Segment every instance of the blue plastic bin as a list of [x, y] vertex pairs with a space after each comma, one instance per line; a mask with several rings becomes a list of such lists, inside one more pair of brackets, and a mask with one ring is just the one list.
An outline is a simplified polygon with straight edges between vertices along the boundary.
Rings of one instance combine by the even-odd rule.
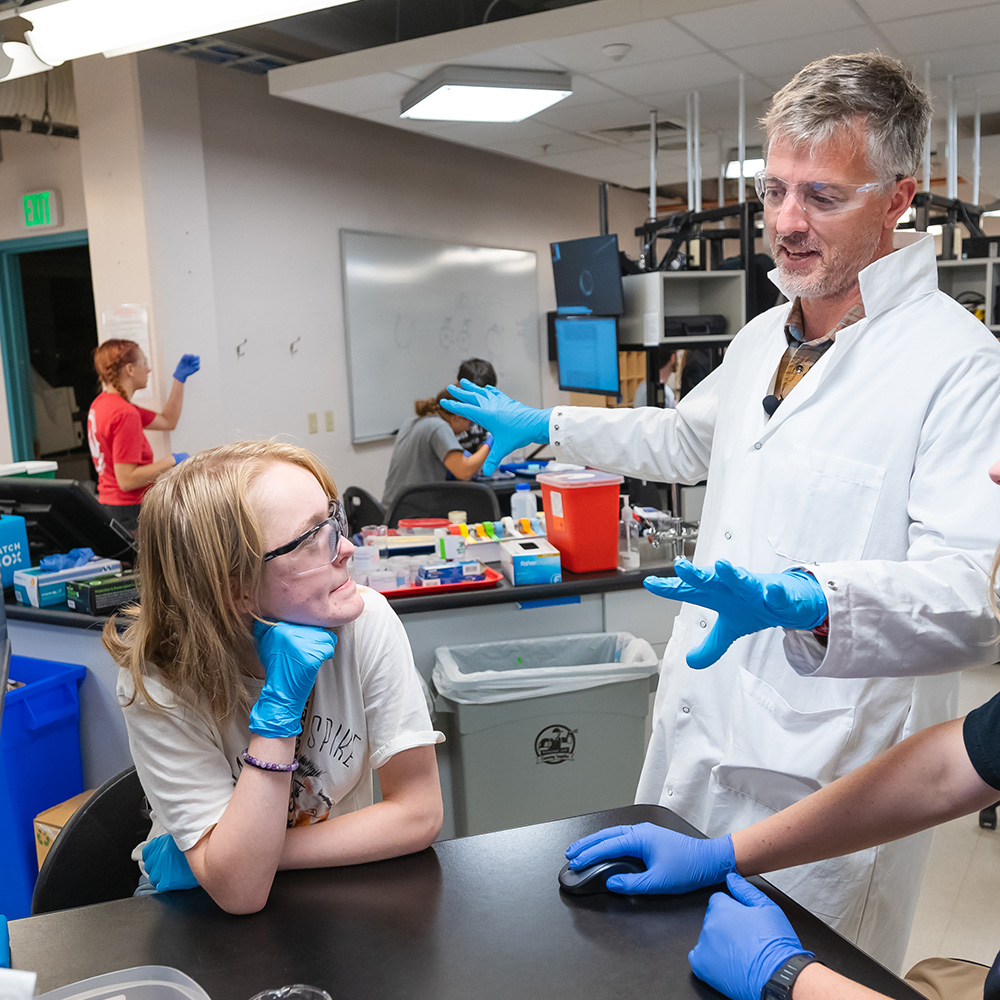
[[29, 915], [32, 894], [38, 871], [33, 820], [38, 813], [83, 792], [80, 740], [79, 685], [87, 672], [83, 666], [12, 655], [10, 667], [10, 679], [24, 682], [24, 686], [7, 693], [0, 725], [0, 903], [0, 912], [12, 919]]

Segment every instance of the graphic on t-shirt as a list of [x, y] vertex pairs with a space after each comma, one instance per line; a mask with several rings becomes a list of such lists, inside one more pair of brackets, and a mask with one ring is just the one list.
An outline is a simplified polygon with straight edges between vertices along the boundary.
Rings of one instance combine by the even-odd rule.
[[101, 451], [97, 433], [97, 420], [94, 410], [90, 410], [88, 414], [87, 424], [89, 449], [97, 472], [99, 476], [104, 474], [105, 468], [105, 458]]
[[350, 767], [354, 757], [355, 744], [362, 741], [362, 736], [344, 723], [336, 724], [332, 718], [313, 714], [308, 722], [308, 735], [304, 742], [307, 747], [316, 751], [317, 756], [324, 754], [346, 767]]
[[299, 754], [299, 768], [293, 773], [289, 804], [289, 814], [287, 824], [288, 828], [307, 826], [329, 818], [333, 803], [323, 790], [323, 780], [325, 773], [313, 760], [304, 754]]

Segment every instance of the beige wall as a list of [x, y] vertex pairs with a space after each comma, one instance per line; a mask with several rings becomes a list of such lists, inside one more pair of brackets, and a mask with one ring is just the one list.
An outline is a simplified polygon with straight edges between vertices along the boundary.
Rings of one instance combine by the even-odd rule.
[[[392, 443], [351, 445], [338, 230], [346, 228], [535, 251], [538, 256], [539, 306], [542, 313], [554, 306], [548, 242], [598, 232], [598, 185], [594, 181], [270, 97], [264, 79], [155, 52], [113, 60], [89, 59], [75, 67], [81, 146], [97, 310], [129, 301], [149, 305], [151, 354], [158, 386], [165, 388], [177, 357], [186, 350], [202, 354], [203, 370], [189, 381], [182, 423], [170, 437], [170, 449], [191, 451], [237, 438], [279, 435], [310, 447], [327, 461], [341, 486], [357, 483], [380, 495]], [[611, 228], [633, 249], [632, 231], [643, 219], [647, 200], [640, 194], [610, 191]], [[334, 411], [334, 432], [308, 433], [307, 413]], [[543, 362], [543, 397], [548, 405], [561, 398], [548, 362]]]

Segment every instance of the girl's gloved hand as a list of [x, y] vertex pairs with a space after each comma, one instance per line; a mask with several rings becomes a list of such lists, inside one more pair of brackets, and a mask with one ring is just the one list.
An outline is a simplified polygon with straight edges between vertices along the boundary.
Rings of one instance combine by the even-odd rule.
[[715, 663], [737, 638], [771, 627], [812, 630], [827, 618], [828, 606], [822, 587], [811, 574], [798, 569], [775, 574], [755, 574], [720, 559], [712, 570], [695, 566], [686, 559], [679, 559], [674, 562], [675, 578], [647, 577], [644, 581], [645, 588], [660, 596], [694, 604], [716, 611], [718, 618], [705, 640], [687, 654], [688, 665], [699, 670]]
[[172, 453], [175, 462], [175, 466], [178, 465], [189, 457], [189, 453], [179, 452], [177, 453]]
[[337, 638], [331, 632], [318, 627], [279, 623], [272, 626], [259, 621], [254, 623], [253, 633], [261, 663], [265, 669], [265, 682], [257, 701], [250, 712], [250, 731], [266, 737], [279, 738], [298, 735], [301, 731], [301, 716], [321, 665], [334, 655]]
[[143, 866], [150, 881], [158, 892], [163, 892], [197, 887], [199, 885], [191, 870], [184, 853], [180, 851], [171, 835], [165, 833], [149, 842], [142, 849]]
[[607, 828], [575, 842], [565, 851], [572, 870], [578, 870], [601, 860], [618, 857], [634, 857], [642, 860], [647, 870], [643, 873], [614, 875], [607, 879], [607, 888], [612, 891], [630, 894], [660, 893], [678, 894], [722, 882], [727, 874], [736, 870], [731, 835], [710, 839], [691, 838], [651, 823], [642, 823], [636, 825]]
[[484, 475], [491, 475], [506, 455], [531, 443], [548, 443], [550, 409], [535, 409], [511, 398], [493, 386], [481, 387], [466, 379], [461, 379], [461, 388], [451, 385], [447, 388], [454, 399], [441, 399], [441, 407], [482, 426], [494, 436], [494, 442], [482, 469]]
[[736, 873], [731, 873], [726, 880], [731, 896], [721, 893], [712, 895], [696, 947], [689, 954], [689, 962], [696, 976], [734, 1000], [759, 1000], [764, 985], [789, 959], [798, 954], [814, 955], [804, 949], [781, 909], [766, 896]]
[[200, 370], [200, 356], [192, 354], [183, 354], [178, 364], [172, 377], [183, 384], [189, 376]]

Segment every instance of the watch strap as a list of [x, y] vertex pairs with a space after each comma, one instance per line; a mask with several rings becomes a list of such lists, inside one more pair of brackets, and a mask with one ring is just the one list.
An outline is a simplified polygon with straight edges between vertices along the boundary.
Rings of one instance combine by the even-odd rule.
[[814, 954], [810, 952], [804, 952], [792, 956], [777, 970], [765, 984], [761, 991], [761, 1000], [790, 1000], [793, 985], [799, 974], [808, 965], [818, 961]]

